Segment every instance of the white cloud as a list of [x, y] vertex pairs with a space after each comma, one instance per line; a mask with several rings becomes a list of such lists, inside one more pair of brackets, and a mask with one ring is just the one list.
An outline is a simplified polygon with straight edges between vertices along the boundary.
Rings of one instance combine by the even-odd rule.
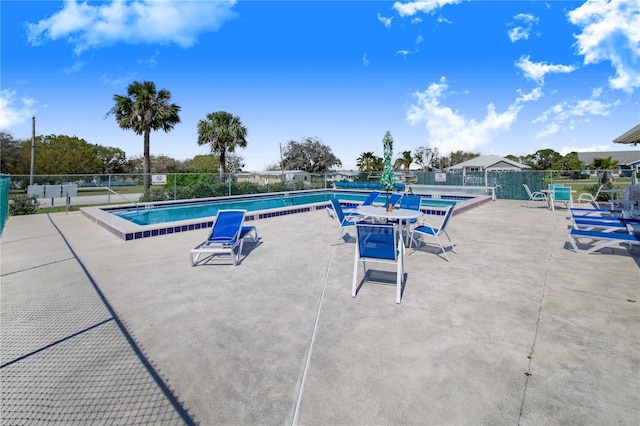
[[429, 13], [448, 4], [456, 4], [461, 2], [463, 0], [419, 0], [417, 1], [411, 1], [406, 3], [396, 2], [393, 4], [393, 8], [398, 12], [401, 17], [412, 16], [418, 13]]
[[157, 58], [160, 54], [159, 50], [155, 50], [152, 56], [146, 59], [144, 59], [138, 60], [138, 64], [141, 64], [146, 66], [151, 69], [152, 69], [156, 68], [157, 64]]
[[511, 41], [514, 42], [523, 39], [527, 40], [533, 28], [533, 25], [538, 23], [538, 18], [530, 14], [521, 13], [513, 17], [517, 21], [521, 21], [521, 25], [515, 27], [509, 30], [508, 34]]
[[391, 26], [393, 17], [390, 18], [384, 17], [379, 13], [377, 14], [377, 18], [386, 28], [390, 28]]
[[536, 101], [542, 97], [542, 92], [541, 87], [535, 87], [531, 92], [527, 94], [523, 94], [521, 90], [520, 89], [516, 90], [519, 95], [517, 99], [516, 98], [516, 103], [528, 102], [532, 101]]
[[403, 49], [396, 51], [397, 56], [398, 55], [407, 56], [411, 54], [414, 54], [419, 52], [419, 45], [423, 42], [424, 38], [420, 35], [416, 38], [414, 45], [415, 43], [415, 49], [411, 51], [404, 49]]
[[0, 93], [0, 129], [6, 131], [32, 118], [36, 112], [36, 102], [33, 98], [23, 97], [17, 100], [17, 92], [12, 89], [3, 89]]
[[218, 30], [224, 22], [236, 17], [232, 9], [237, 0], [201, 1], [166, 1], [143, 0], [131, 3], [118, 0], [93, 4], [79, 3], [75, 0], [65, 0], [63, 9], [51, 16], [36, 23], [27, 24], [27, 39], [33, 46], [42, 44], [48, 40], [64, 39], [74, 47], [74, 51], [77, 55], [89, 49], [113, 45], [117, 43], [140, 44], [175, 44], [185, 48], [193, 45], [200, 33]]
[[[611, 103], [605, 103], [593, 98], [571, 102], [567, 101], [555, 105], [545, 111], [535, 119], [533, 121], [534, 124], [541, 123], [545, 123], [545, 127], [536, 134], [536, 138], [542, 138], [550, 136], [562, 130], [569, 130], [575, 128], [577, 124], [590, 122], [590, 116], [608, 116], [612, 110], [619, 105], [619, 101]], [[593, 93], [598, 95], [597, 91]]]
[[364, 67], [368, 67], [370, 63], [367, 57], [366, 52], [363, 56], [362, 60], [363, 64]]
[[568, 73], [573, 72], [576, 68], [575, 66], [561, 65], [548, 64], [544, 62], [531, 62], [529, 56], [522, 56], [515, 64], [515, 66], [521, 69], [524, 73], [525, 78], [533, 80], [539, 84], [544, 84], [545, 75], [551, 73]]
[[584, 64], [591, 64], [609, 60], [616, 71], [616, 76], [609, 79], [610, 87], [631, 93], [640, 86], [640, 0], [588, 0], [584, 4], [568, 13], [569, 21], [575, 25], [582, 27], [582, 33], [575, 35], [578, 52], [584, 56]]
[[74, 74], [80, 71], [87, 65], [87, 61], [81, 61], [76, 61], [72, 66], [66, 67], [63, 69], [63, 73], [69, 75]]
[[442, 153], [447, 153], [459, 150], [476, 152], [477, 148], [491, 141], [499, 134], [510, 129], [511, 125], [516, 122], [518, 113], [521, 109], [520, 101], [517, 100], [502, 113], [498, 113], [492, 103], [488, 103], [486, 115], [480, 120], [466, 118], [461, 113], [441, 104], [441, 100], [450, 93], [446, 78], [442, 77], [438, 83], [433, 83], [424, 91], [413, 94], [417, 99], [417, 103], [409, 108], [406, 119], [412, 125], [424, 124], [429, 134], [430, 146], [435, 147]]

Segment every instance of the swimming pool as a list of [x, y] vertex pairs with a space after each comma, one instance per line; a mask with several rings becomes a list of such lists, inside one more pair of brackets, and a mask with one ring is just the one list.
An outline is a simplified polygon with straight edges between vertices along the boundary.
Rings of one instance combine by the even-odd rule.
[[[338, 198], [346, 204], [350, 201], [361, 202], [366, 198], [366, 194], [332, 193], [267, 196], [258, 198], [242, 199], [235, 199], [219, 201], [193, 202], [186, 204], [152, 206], [148, 208], [138, 209], [131, 208], [119, 211], [114, 211], [113, 214], [139, 225], [148, 225], [216, 216], [219, 210], [230, 209], [241, 209], [250, 212], [264, 210], [271, 210], [286, 207], [309, 205], [319, 203], [327, 202], [334, 198]], [[439, 200], [427, 198], [423, 198], [422, 207], [440, 207], [445, 208], [457, 202], [450, 200]], [[385, 202], [385, 195], [380, 195], [375, 202], [381, 204]]]
[[[120, 238], [127, 241], [212, 227], [218, 210], [223, 209], [243, 209], [248, 211], [244, 221], [250, 221], [285, 215], [324, 210], [328, 207], [332, 198], [338, 198], [343, 205], [355, 205], [364, 200], [369, 193], [365, 191], [339, 190], [310, 190], [264, 195], [234, 196], [226, 198], [186, 200], [145, 204], [135, 208], [124, 205], [81, 208], [81, 214]], [[463, 194], [447, 195], [438, 194], [433, 199], [431, 194], [417, 194], [423, 196], [422, 209], [425, 213], [442, 211], [451, 204], [456, 204], [456, 213], [482, 202], [490, 200], [488, 196], [471, 196]], [[375, 202], [384, 203], [386, 195], [382, 194]]]

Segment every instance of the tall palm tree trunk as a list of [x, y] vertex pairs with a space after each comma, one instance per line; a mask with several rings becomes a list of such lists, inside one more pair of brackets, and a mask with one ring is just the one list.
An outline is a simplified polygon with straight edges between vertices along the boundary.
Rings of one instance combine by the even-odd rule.
[[149, 189], [150, 185], [150, 170], [151, 166], [150, 155], [150, 131], [148, 128], [144, 133], [143, 171], [143, 177], [144, 187], [145, 191]]
[[224, 182], [226, 171], [226, 149], [222, 150], [219, 156], [220, 164], [219, 171], [220, 169], [220, 183]]

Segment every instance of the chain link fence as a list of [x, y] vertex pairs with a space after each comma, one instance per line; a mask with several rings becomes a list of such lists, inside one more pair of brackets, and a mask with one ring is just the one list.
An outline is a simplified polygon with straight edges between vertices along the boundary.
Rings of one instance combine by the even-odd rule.
[[[144, 191], [144, 174], [66, 175], [10, 175], [10, 192], [32, 194], [39, 198], [118, 194], [135, 201], [146, 202], [284, 192], [298, 190], [341, 188], [350, 187], [356, 189], [368, 189], [379, 187], [380, 173], [369, 173], [353, 171], [342, 171], [317, 174], [300, 171], [267, 171], [221, 175], [217, 173], [162, 173], [149, 175], [151, 187]], [[470, 188], [493, 188], [497, 199], [527, 200], [528, 196], [522, 184], [528, 185], [531, 190], [539, 190], [554, 182], [573, 183], [583, 192], [596, 192], [599, 181], [596, 177], [569, 171], [482, 171], [472, 172], [464, 171], [396, 173], [397, 190], [411, 192], [414, 186]]]

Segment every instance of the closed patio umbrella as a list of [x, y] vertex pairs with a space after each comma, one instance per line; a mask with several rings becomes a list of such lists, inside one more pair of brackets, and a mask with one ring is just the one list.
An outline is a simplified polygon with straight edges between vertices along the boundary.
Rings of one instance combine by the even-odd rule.
[[388, 202], [389, 192], [393, 190], [395, 186], [395, 176], [394, 171], [392, 166], [393, 146], [393, 139], [390, 132], [388, 130], [383, 138], [384, 156], [384, 165], [383, 170], [380, 181], [387, 194], [387, 200]]

